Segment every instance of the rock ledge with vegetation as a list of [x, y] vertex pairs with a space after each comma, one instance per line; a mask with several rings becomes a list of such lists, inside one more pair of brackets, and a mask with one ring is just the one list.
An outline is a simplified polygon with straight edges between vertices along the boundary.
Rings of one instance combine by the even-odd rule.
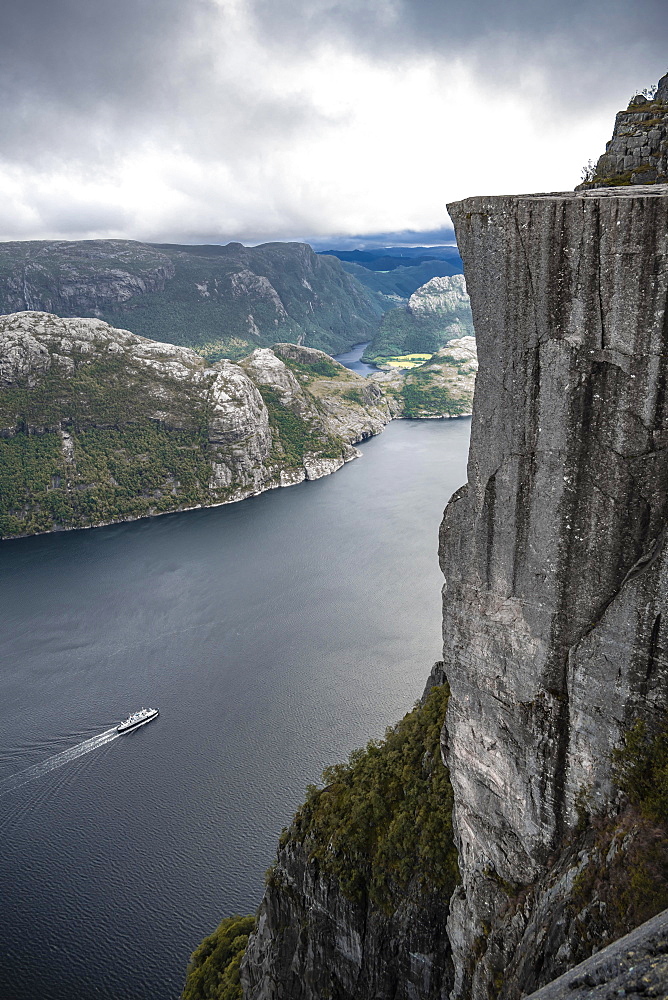
[[390, 406], [393, 417], [431, 419], [471, 415], [478, 364], [475, 337], [468, 336], [452, 340], [422, 364], [403, 370], [396, 369], [371, 375], [369, 380], [382, 387]]
[[660, 81], [649, 97], [642, 94], [634, 96], [626, 109], [617, 114], [612, 137], [607, 143], [605, 153], [600, 157], [595, 165], [591, 164], [584, 169], [582, 188], [600, 188], [620, 186], [660, 184], [668, 182], [668, 73]]
[[20, 312], [0, 318], [0, 537], [100, 524], [200, 506], [231, 502], [270, 489], [324, 476], [358, 454], [353, 444], [379, 432], [392, 415], [381, 388], [338, 364], [322, 352], [289, 344], [257, 349], [239, 365], [225, 359], [210, 365], [193, 350], [142, 338], [97, 319], [65, 319], [43, 312]]

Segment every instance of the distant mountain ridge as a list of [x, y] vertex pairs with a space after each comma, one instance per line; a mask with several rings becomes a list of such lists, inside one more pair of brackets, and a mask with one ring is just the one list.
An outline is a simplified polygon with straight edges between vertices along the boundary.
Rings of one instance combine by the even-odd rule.
[[451, 273], [460, 273], [463, 265], [457, 247], [453, 245], [429, 247], [385, 247], [377, 249], [335, 250], [326, 250], [318, 251], [318, 255], [332, 255], [343, 261], [355, 263], [374, 271], [388, 271], [408, 264], [413, 265], [433, 260], [440, 260], [452, 263], [454, 269]]
[[154, 245], [128, 240], [10, 242], [0, 244], [0, 313], [28, 310], [47, 311], [65, 317], [93, 316], [145, 337], [196, 348], [208, 360], [243, 357], [257, 347], [282, 341], [299, 343], [334, 354], [373, 337], [383, 308], [371, 293], [348, 274], [334, 256], [318, 256], [306, 243], [271, 243], [249, 248], [237, 242], [222, 246]]
[[395, 307], [405, 301], [420, 287], [434, 277], [445, 277], [463, 273], [463, 265], [457, 247], [448, 245], [437, 247], [386, 247], [376, 250], [331, 250], [319, 251], [319, 255], [333, 255], [341, 261], [343, 269], [375, 294], [377, 302], [383, 310]]

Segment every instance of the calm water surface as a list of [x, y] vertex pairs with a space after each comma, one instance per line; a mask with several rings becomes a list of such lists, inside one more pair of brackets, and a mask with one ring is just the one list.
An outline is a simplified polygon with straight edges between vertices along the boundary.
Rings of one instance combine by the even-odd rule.
[[[401, 717], [419, 695], [432, 662], [439, 656], [440, 578], [436, 555], [438, 525], [446, 499], [464, 480], [470, 421], [397, 421], [362, 447], [363, 456], [334, 475], [231, 505], [102, 528], [0, 543], [0, 997], [4, 1000], [173, 1000], [179, 995], [189, 952], [224, 916], [255, 909], [280, 830], [324, 766], [341, 759]], [[96, 738], [141, 705], [159, 706], [161, 718], [128, 736]], [[75, 746], [79, 755], [55, 756]]]
[[353, 371], [360, 375], [367, 376], [375, 372], [380, 371], [377, 366], [361, 361], [361, 357], [370, 342], [365, 342], [353, 346], [351, 350], [342, 354], [335, 356], [335, 359]]

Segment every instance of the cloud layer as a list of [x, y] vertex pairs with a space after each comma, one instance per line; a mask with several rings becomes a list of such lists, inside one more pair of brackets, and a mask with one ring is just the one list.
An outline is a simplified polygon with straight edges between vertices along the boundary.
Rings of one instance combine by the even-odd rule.
[[437, 229], [447, 224], [446, 201], [470, 194], [573, 187], [583, 163], [601, 152], [615, 112], [637, 90], [654, 82], [665, 70], [666, 4], [647, 0], [632, 7], [618, 2], [519, 0], [502, 5], [482, 0], [474, 6], [442, 0], [155, 0], [58, 0], [26, 0], [9, 8], [0, 38], [0, 92], [5, 113], [0, 138], [0, 239], [75, 238], [119, 236], [160, 241], [247, 241], [372, 232]]

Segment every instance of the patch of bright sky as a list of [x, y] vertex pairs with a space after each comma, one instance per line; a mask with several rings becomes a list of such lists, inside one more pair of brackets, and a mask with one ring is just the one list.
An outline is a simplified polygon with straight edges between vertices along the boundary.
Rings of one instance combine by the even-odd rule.
[[341, 233], [431, 229], [447, 224], [446, 202], [471, 195], [570, 189], [579, 182], [582, 165], [602, 152], [617, 109], [614, 94], [609, 107], [579, 108], [572, 118], [549, 110], [540, 76], [535, 72], [512, 90], [495, 91], [477, 79], [464, 61], [404, 59], [393, 65], [325, 44], [288, 65], [260, 45], [247, 29], [243, 4], [226, 4], [235, 17], [220, 40], [220, 60], [211, 64], [212, 92], [195, 95], [184, 90], [184, 102], [172, 121], [155, 122], [143, 142], [124, 142], [122, 134], [113, 135], [114, 155], [102, 163], [77, 154], [35, 165], [0, 166], [0, 188], [5, 194], [0, 216], [0, 239], [124, 237], [154, 241], [221, 242], [233, 239], [251, 242]]

